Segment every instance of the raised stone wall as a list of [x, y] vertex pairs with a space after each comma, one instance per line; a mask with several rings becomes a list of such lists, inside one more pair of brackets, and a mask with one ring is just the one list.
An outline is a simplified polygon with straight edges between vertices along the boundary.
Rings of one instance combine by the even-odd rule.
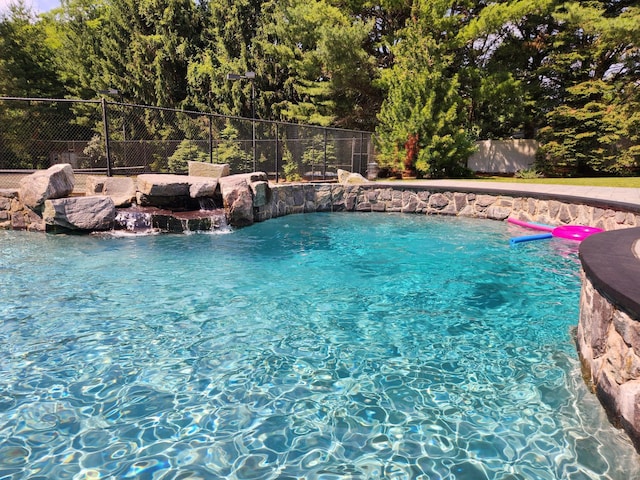
[[374, 183], [365, 185], [315, 184], [297, 184], [271, 185], [271, 199], [263, 206], [256, 209], [255, 220], [261, 221], [289, 214], [326, 211], [391, 212], [452, 215], [500, 220], [513, 216], [525, 221], [541, 222], [553, 225], [580, 224], [611, 230], [640, 226], [640, 213], [575, 202], [495, 194], [442, 191], [420, 187], [380, 186]]
[[21, 230], [40, 231], [45, 231], [45, 223], [41, 216], [37, 215], [34, 211], [26, 207], [20, 200], [19, 195], [19, 191], [15, 189], [0, 189], [0, 228], [5, 229]]
[[[341, 211], [368, 212], [390, 212], [453, 215], [500, 220], [513, 216], [521, 220], [545, 223], [553, 225], [582, 224], [609, 230], [640, 226], [640, 213], [605, 206], [589, 205], [578, 200], [574, 201], [526, 197], [496, 193], [477, 193], [446, 191], [421, 187], [390, 186], [372, 183], [359, 185], [321, 184], [286, 184], [270, 185], [269, 191], [254, 208], [254, 221], [261, 221], [290, 214], [314, 212]], [[18, 190], [0, 190], [0, 228], [36, 230], [45, 231], [45, 225], [41, 217], [20, 202]]]
[[583, 275], [580, 309], [580, 316], [576, 341], [582, 365], [584, 380], [600, 400], [614, 425], [625, 429], [639, 451], [640, 449], [640, 322], [636, 319], [632, 318], [599, 292], [587, 277]]
[[587, 238], [580, 244], [580, 257], [583, 269], [583, 276], [579, 320], [576, 341], [585, 380], [604, 406], [612, 422], [626, 430], [640, 452], [640, 251], [640, 227], [601, 233]]

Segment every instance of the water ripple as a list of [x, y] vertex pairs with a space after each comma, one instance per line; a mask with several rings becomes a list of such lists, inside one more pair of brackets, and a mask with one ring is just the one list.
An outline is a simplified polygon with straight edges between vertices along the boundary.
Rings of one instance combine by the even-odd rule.
[[378, 215], [313, 215], [275, 220], [223, 236], [74, 237], [0, 233], [1, 262], [22, 267], [11, 271], [11, 284], [0, 278], [0, 355], [0, 478], [288, 479], [452, 478], [459, 479], [626, 479], [640, 476], [637, 455], [624, 435], [609, 425], [596, 400], [584, 387], [569, 330], [576, 321], [579, 283], [575, 251], [560, 257], [557, 242], [531, 244], [516, 250], [508, 248], [508, 233], [499, 222]]

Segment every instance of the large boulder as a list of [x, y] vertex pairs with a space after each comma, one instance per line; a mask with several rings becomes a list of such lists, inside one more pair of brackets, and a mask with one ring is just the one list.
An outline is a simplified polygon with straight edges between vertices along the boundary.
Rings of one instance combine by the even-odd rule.
[[368, 183], [370, 182], [359, 173], [352, 173], [338, 168], [337, 174], [338, 178], [338, 182], [342, 184], [361, 184]]
[[233, 175], [219, 178], [220, 189], [222, 196], [224, 208], [227, 214], [227, 220], [230, 226], [242, 226], [251, 225], [254, 221], [254, 207], [265, 206], [269, 199], [270, 191], [267, 174], [263, 172], [253, 172], [253, 173]]
[[253, 193], [250, 184], [250, 177], [247, 175], [232, 175], [234, 176], [223, 177], [219, 179], [224, 208], [227, 216], [227, 223], [232, 226], [239, 227], [250, 225], [254, 223], [253, 198]]
[[129, 177], [88, 176], [86, 179], [86, 195], [90, 196], [95, 195], [105, 195], [111, 197], [117, 207], [126, 207], [131, 205], [136, 196], [136, 186], [134, 180]]
[[136, 195], [137, 203], [142, 206], [154, 206], [176, 210], [190, 210], [196, 208], [190, 197], [190, 186], [189, 177], [184, 175], [166, 174], [142, 174], [137, 177], [138, 191]]
[[253, 195], [253, 207], [261, 207], [267, 204], [269, 199], [270, 190], [269, 185], [267, 181], [256, 181], [250, 183], [250, 187], [252, 191]]
[[189, 196], [194, 199], [206, 197], [214, 197], [218, 186], [218, 178], [207, 177], [189, 176], [187, 177], [189, 184]]
[[213, 177], [205, 176], [190, 176], [167, 174], [143, 174], [138, 176], [138, 192], [147, 197], [188, 197], [193, 198], [212, 197], [215, 195], [218, 184], [218, 179]]
[[251, 190], [253, 197], [253, 207], [259, 207], [264, 206], [268, 202], [270, 191], [267, 174], [264, 172], [253, 172], [251, 173], [234, 175], [233, 177], [239, 179], [245, 179]]
[[187, 176], [171, 174], [142, 174], [137, 177], [138, 187], [138, 191], [144, 195], [154, 197], [166, 197], [189, 196], [190, 184]]
[[192, 161], [188, 161], [188, 172], [189, 176], [211, 177], [216, 178], [230, 175], [230, 169], [229, 164], [220, 164], [200, 162]]
[[45, 201], [42, 215], [44, 220], [47, 225], [61, 227], [74, 230], [87, 230], [91, 231], [100, 230], [108, 230], [113, 228], [116, 214], [116, 209], [113, 200], [108, 196], [87, 196], [83, 197], [72, 197], [48, 200]]
[[75, 180], [72, 168], [70, 164], [56, 164], [48, 169], [35, 172], [32, 174], [22, 178], [20, 182], [20, 198], [23, 204], [29, 208], [34, 209], [40, 207], [46, 200], [62, 198], [70, 195], [73, 191]]

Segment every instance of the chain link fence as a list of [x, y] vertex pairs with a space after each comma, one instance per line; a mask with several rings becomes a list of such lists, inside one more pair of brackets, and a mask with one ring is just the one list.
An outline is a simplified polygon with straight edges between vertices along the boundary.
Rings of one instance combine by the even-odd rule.
[[187, 173], [187, 161], [230, 164], [231, 173], [266, 172], [272, 181], [326, 181], [336, 179], [338, 168], [366, 175], [368, 164], [375, 161], [372, 132], [329, 128], [130, 104], [101, 100], [40, 99], [31, 98], [0, 97], [0, 188], [16, 188], [20, 178], [38, 169], [45, 169], [56, 163], [70, 163], [77, 174], [121, 175], [132, 176], [144, 173]]

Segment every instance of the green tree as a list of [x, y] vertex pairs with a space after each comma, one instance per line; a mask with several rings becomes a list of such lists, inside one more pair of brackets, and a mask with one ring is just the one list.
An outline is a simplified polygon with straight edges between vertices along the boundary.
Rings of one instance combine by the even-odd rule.
[[192, 0], [110, 0], [105, 12], [100, 38], [100, 50], [99, 75], [96, 87], [100, 89], [114, 88], [121, 92], [123, 99], [148, 105], [171, 107], [178, 107], [187, 98], [187, 69], [189, 61], [199, 42], [198, 33], [201, 29], [200, 16]]
[[337, 158], [335, 144], [332, 142], [325, 142], [325, 136], [321, 134], [317, 134], [312, 137], [310, 142], [306, 145], [302, 155], [302, 164], [311, 167], [312, 173], [322, 172], [325, 165], [335, 165], [337, 162]]
[[104, 31], [105, 17], [108, 6], [105, 2], [96, 2], [92, 0], [62, 0], [60, 7], [44, 15], [54, 30], [53, 35], [56, 39], [55, 61], [60, 75], [70, 95], [75, 98], [89, 99], [94, 98], [99, 90], [114, 87], [106, 84], [103, 79], [103, 59], [101, 51], [101, 47]]
[[[623, 93], [613, 84], [600, 80], [584, 82], [567, 88], [568, 99], [566, 103], [557, 107], [548, 114], [549, 125], [540, 130], [540, 139], [544, 142], [537, 155], [537, 169], [550, 176], [565, 175], [591, 176], [596, 175], [635, 175], [640, 171], [640, 105], [638, 95], [639, 88], [636, 82], [629, 83]], [[620, 93], [624, 95], [621, 100]]]
[[550, 0], [515, 0], [517, 1], [492, 3], [476, 2], [473, 12], [462, 25], [455, 37], [461, 46], [458, 51], [457, 65], [461, 86], [461, 94], [469, 101], [468, 120], [475, 136], [483, 139], [504, 138], [520, 132], [527, 138], [533, 138], [537, 127], [542, 123], [547, 108], [546, 103], [551, 95], [547, 82], [542, 81], [544, 74], [540, 72], [550, 47], [542, 40], [557, 27], [551, 14], [554, 2]]
[[284, 177], [286, 181], [293, 182], [302, 180], [302, 176], [300, 173], [300, 167], [294, 158], [292, 153], [287, 146], [286, 142], [283, 143], [282, 160], [282, 168], [284, 173]]
[[187, 103], [202, 111], [213, 111], [224, 114], [251, 117], [255, 107], [258, 117], [269, 117], [262, 102], [252, 105], [252, 85], [260, 91], [264, 75], [258, 74], [254, 85], [247, 81], [230, 81], [226, 79], [228, 73], [243, 74], [248, 71], [255, 71], [263, 67], [255, 62], [251, 50], [259, 25], [264, 21], [263, 0], [212, 0], [200, 3], [203, 26], [199, 46], [188, 66], [187, 78], [189, 95]]
[[0, 96], [35, 97], [63, 98], [67, 92], [63, 83], [60, 78], [55, 60], [55, 51], [50, 44], [45, 23], [37, 18], [25, 5], [23, 1], [10, 5], [8, 14], [0, 16]]
[[538, 153], [538, 168], [550, 175], [578, 175], [635, 174], [640, 168], [640, 140], [638, 132], [638, 112], [640, 108], [638, 89], [640, 78], [640, 7], [624, 2], [573, 2], [560, 5], [553, 14], [562, 27], [553, 42], [559, 46], [548, 57], [549, 70], [556, 74], [549, 79], [557, 85], [556, 92], [557, 103], [546, 115], [547, 124], [539, 133], [543, 144]]
[[180, 174], [188, 172], [188, 161], [205, 162], [209, 161], [209, 155], [198, 147], [199, 146], [192, 140], [184, 139], [178, 146], [173, 154], [168, 159], [168, 167], [170, 172]]
[[459, 78], [452, 70], [455, 41], [452, 37], [458, 20], [450, 15], [450, 4], [446, 2], [416, 2], [412, 19], [403, 31], [402, 39], [394, 50], [396, 64], [384, 73], [383, 80], [387, 87], [387, 94], [378, 117], [380, 123], [376, 130], [379, 147], [379, 156], [383, 164], [398, 168], [415, 169], [418, 174], [432, 177], [459, 176], [466, 173], [466, 160], [474, 149], [468, 130], [465, 113], [468, 107], [459, 93]]
[[80, 166], [82, 168], [94, 168], [101, 167], [106, 164], [106, 158], [105, 143], [101, 137], [96, 134], [91, 139], [83, 150], [84, 157], [83, 162]]
[[242, 173], [252, 171], [252, 155], [242, 148], [242, 142], [238, 140], [238, 131], [229, 120], [227, 121], [225, 127], [220, 133], [220, 140], [216, 146], [216, 150], [214, 156], [215, 163], [228, 164], [232, 173]]
[[266, 73], [271, 83], [263, 87], [263, 93], [272, 99], [272, 115], [277, 118], [321, 125], [329, 125], [359, 128], [372, 127], [381, 94], [372, 81], [377, 77], [376, 60], [366, 49], [375, 24], [372, 20], [366, 22], [344, 9], [336, 7], [327, 1], [308, 2], [300, 0], [288, 0], [283, 2], [271, 2], [265, 7], [270, 13], [270, 22], [264, 22], [254, 49], [256, 55], [268, 69]]
[[[58, 73], [55, 57], [55, 47], [50, 40], [46, 23], [37, 17], [21, 2], [10, 5], [8, 13], [0, 16], [0, 96], [62, 98], [66, 95], [67, 91]], [[71, 115], [68, 105], [37, 102], [30, 103], [6, 101], [0, 109], [0, 156], [3, 168], [41, 168], [49, 166], [49, 155], [57, 146], [51, 141], [57, 138], [73, 139], [69, 126]]]

